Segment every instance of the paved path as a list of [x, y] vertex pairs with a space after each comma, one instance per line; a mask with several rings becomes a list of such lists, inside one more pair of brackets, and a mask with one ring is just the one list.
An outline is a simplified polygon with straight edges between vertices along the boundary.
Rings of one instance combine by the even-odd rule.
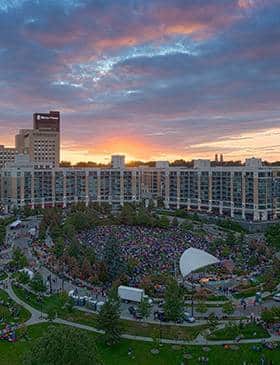
[[11, 281], [9, 280], [4, 281], [8, 284], [7, 288], [4, 289], [13, 301], [20, 305], [30, 312], [31, 316], [29, 320], [24, 323], [27, 325], [31, 325], [43, 322], [46, 320], [48, 314], [42, 313], [17, 297], [12, 288]]
[[[28, 326], [37, 324], [47, 322], [47, 314], [42, 313], [34, 308], [17, 297], [12, 288], [10, 280], [6, 280], [7, 288], [4, 289], [11, 298], [13, 300], [18, 304], [25, 308], [31, 313], [31, 317], [25, 324]], [[182, 340], [164, 339], [160, 339], [160, 342], [165, 344], [182, 345], [195, 345], [200, 346], [204, 345], [211, 346], [229, 344], [237, 344], [236, 340], [216, 341], [209, 341], [205, 339], [201, 334], [195, 340], [191, 341]], [[103, 331], [93, 327], [57, 318], [52, 322], [59, 324], [61, 324], [88, 331], [100, 334], [104, 333]], [[261, 343], [264, 341], [275, 341], [280, 342], [280, 336], [271, 336], [270, 338], [260, 339], [244, 339], [239, 341], [238, 344], [250, 344]], [[141, 341], [144, 342], [153, 342], [153, 338], [133, 335], [123, 334], [121, 337], [124, 339]]]

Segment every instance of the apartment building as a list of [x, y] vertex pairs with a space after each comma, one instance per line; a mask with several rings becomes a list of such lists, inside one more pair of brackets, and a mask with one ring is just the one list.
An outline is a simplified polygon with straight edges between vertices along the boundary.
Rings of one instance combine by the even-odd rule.
[[176, 209], [181, 208], [193, 211], [207, 212], [222, 216], [237, 217], [244, 220], [261, 221], [273, 220], [280, 217], [280, 166], [275, 167], [263, 166], [261, 159], [247, 159], [243, 165], [233, 166], [211, 166], [210, 160], [195, 160], [192, 168], [182, 167], [172, 167], [166, 162], [161, 161], [154, 167], [140, 167], [130, 168], [123, 166], [122, 159], [117, 158], [110, 168], [46, 168], [39, 168], [27, 158], [18, 154], [15, 163], [8, 164], [1, 171], [1, 201], [6, 210], [21, 207], [28, 205], [32, 207], [45, 207], [58, 206], [65, 207], [70, 204], [81, 202], [88, 204], [92, 202], [106, 202], [113, 205], [122, 205], [126, 202], [136, 202], [153, 199], [154, 204], [163, 203], [166, 208]]
[[17, 153], [17, 151], [15, 148], [9, 147], [5, 147], [4, 145], [0, 145], [0, 168], [3, 168], [7, 162], [13, 162], [15, 161], [15, 157]]

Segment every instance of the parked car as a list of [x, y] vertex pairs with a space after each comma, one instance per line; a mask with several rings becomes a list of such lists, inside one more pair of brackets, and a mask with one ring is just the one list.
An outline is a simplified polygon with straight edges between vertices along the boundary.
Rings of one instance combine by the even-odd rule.
[[142, 317], [140, 313], [139, 313], [135, 307], [131, 306], [128, 308], [129, 313], [136, 319], [142, 319]]
[[132, 306], [131, 305], [128, 309], [129, 313], [133, 316], [135, 316], [136, 312], [136, 308]]
[[195, 322], [195, 318], [193, 316], [192, 317], [190, 313], [186, 312], [184, 312], [184, 320], [189, 323], [193, 323]]
[[278, 293], [273, 296], [273, 300], [278, 301], [276, 302], [280, 302], [280, 293]]
[[162, 322], [166, 322], [168, 320], [165, 318], [164, 311], [155, 311], [154, 314], [154, 318]]

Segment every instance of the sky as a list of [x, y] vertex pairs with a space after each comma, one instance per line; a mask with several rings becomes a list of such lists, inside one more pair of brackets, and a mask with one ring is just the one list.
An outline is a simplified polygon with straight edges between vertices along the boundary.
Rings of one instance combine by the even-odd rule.
[[0, 0], [0, 144], [13, 145], [17, 129], [32, 127], [32, 112], [47, 112], [51, 110], [60, 110], [62, 119], [62, 159], [74, 162], [83, 161], [107, 162], [112, 153], [125, 153], [128, 160], [150, 160], [212, 158], [215, 153], [223, 153], [225, 159], [242, 159], [253, 156], [271, 160], [280, 159], [280, 0], [56, 0]]

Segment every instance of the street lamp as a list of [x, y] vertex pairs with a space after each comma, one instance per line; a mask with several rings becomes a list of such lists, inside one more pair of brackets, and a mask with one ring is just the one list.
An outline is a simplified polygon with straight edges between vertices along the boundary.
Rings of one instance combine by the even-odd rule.
[[43, 317], [43, 302], [42, 297], [43, 296], [39, 295], [40, 306], [41, 316], [40, 314], [40, 319], [44, 318]]
[[191, 278], [191, 286], [192, 290], [191, 299], [191, 316], [194, 317], [194, 288], [193, 275]]

